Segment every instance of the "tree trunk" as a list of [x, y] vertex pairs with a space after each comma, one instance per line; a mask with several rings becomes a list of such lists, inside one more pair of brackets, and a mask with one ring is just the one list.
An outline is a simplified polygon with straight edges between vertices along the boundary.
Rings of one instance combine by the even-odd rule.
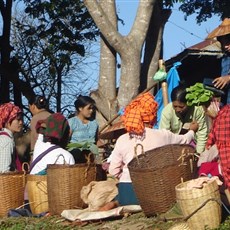
[[[116, 100], [116, 52], [110, 45], [101, 33], [100, 52], [100, 73], [98, 89], [97, 91], [92, 93], [91, 96], [95, 99], [97, 106], [98, 110], [102, 113], [104, 117], [107, 121], [111, 119], [111, 117], [115, 115], [117, 111]], [[109, 18], [110, 22], [114, 27], [117, 31], [117, 19], [115, 3], [113, 0], [101, 0], [100, 2], [101, 6], [106, 14], [111, 16]]]
[[1, 103], [9, 102], [10, 98], [9, 87], [8, 73], [6, 70], [7, 66], [9, 65], [10, 55], [12, 48], [10, 45], [10, 38], [11, 20], [12, 0], [7, 0], [4, 7], [4, 3], [5, 2], [1, 3], [1, 10], [3, 21], [3, 32], [1, 37], [1, 41], [0, 45], [1, 49], [1, 81], [0, 90], [1, 94], [0, 95], [0, 99]]
[[[101, 5], [99, 1], [84, 0], [85, 5], [106, 40], [115, 51], [120, 54], [121, 60], [121, 70], [120, 83], [118, 93], [118, 102], [119, 108], [125, 106], [138, 94], [139, 90], [140, 82], [140, 78], [141, 56], [143, 44], [145, 40], [149, 25], [152, 13], [156, 0], [140, 0], [135, 21], [130, 32], [127, 36], [123, 36], [118, 32], [116, 27], [111, 23], [110, 19], [110, 15], [106, 14]], [[103, 87], [107, 87], [105, 84]], [[115, 89], [116, 85], [113, 86]]]

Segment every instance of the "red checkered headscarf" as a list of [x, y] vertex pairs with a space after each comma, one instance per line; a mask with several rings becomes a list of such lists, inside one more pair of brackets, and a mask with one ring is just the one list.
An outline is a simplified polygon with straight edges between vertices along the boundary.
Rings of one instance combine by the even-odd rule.
[[4, 128], [7, 122], [11, 123], [18, 115], [22, 114], [22, 113], [21, 109], [17, 106], [11, 103], [7, 103], [0, 105], [0, 129]]
[[38, 121], [36, 127], [37, 132], [43, 134], [46, 140], [59, 145], [62, 146], [66, 144], [66, 142], [69, 138], [70, 127], [67, 119], [60, 113], [53, 113], [55, 114], [51, 114], [47, 119]]
[[153, 95], [148, 92], [140, 95], [129, 104], [125, 109], [124, 114], [122, 117], [127, 132], [132, 133], [138, 135], [142, 135], [144, 132], [144, 127], [145, 129], [144, 123], [148, 123], [152, 126], [155, 124], [157, 116], [157, 109], [158, 105], [156, 101], [154, 99]]

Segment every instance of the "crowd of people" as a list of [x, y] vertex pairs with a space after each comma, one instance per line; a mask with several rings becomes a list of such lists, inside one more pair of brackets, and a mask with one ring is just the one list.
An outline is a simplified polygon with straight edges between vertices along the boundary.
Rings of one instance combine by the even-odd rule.
[[[213, 93], [209, 93], [207, 98], [201, 102], [195, 98], [193, 103], [188, 105], [188, 87], [181, 84], [174, 88], [171, 94], [171, 102], [163, 109], [158, 130], [153, 128], [156, 121], [158, 106], [152, 94], [148, 92], [141, 94], [127, 105], [121, 117], [127, 132], [119, 137], [116, 141], [115, 146], [108, 160], [109, 164], [108, 172], [118, 180], [118, 195], [113, 202], [120, 205], [139, 204], [138, 199], [135, 194], [128, 168], [128, 163], [134, 158], [134, 148], [137, 144], [141, 144], [146, 151], [169, 144], [190, 144], [194, 146], [198, 155], [208, 151], [213, 145], [217, 146], [216, 150], [218, 153], [212, 161], [216, 162], [217, 174], [224, 182], [225, 189], [230, 190], [230, 172], [229, 168], [230, 150], [230, 108], [229, 101], [217, 110], [215, 115], [212, 119], [211, 128], [207, 123], [207, 117], [209, 117], [208, 109], [215, 95]], [[95, 145], [98, 139], [98, 130], [99, 126], [95, 117], [96, 107], [95, 101], [90, 96], [79, 96], [74, 103], [76, 111], [69, 119], [60, 113], [54, 113], [49, 110], [49, 104], [45, 97], [37, 95], [29, 100], [29, 106], [32, 116], [30, 125], [31, 133], [31, 142], [30, 149], [32, 154], [32, 158], [30, 164], [30, 174], [42, 175], [46, 174], [47, 165], [55, 163], [60, 164], [66, 163], [71, 165], [86, 162], [87, 158], [91, 151], [91, 145]], [[23, 127], [23, 123], [22, 110], [11, 102], [0, 105], [0, 173], [17, 170], [18, 159], [15, 151], [14, 134], [21, 131]], [[220, 32], [214, 35], [221, 44], [224, 52], [222, 76], [213, 80], [214, 87], [222, 89], [230, 84], [230, 33], [225, 34]], [[78, 147], [72, 148], [69, 152], [67, 148], [68, 144], [77, 144]], [[206, 168], [201, 169], [206, 175], [214, 173]], [[201, 90], [201, 94], [205, 94], [207, 90], [203, 85], [199, 90]], [[225, 19], [221, 25], [230, 24], [230, 19]], [[85, 142], [89, 145], [88, 149], [82, 149], [81, 146], [85, 146]], [[201, 164], [200, 167], [206, 166]], [[214, 36], [212, 32], [211, 38]]]

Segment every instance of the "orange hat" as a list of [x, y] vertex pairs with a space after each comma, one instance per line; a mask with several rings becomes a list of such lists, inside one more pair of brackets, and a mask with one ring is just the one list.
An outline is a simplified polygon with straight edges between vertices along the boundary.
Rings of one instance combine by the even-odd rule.
[[207, 39], [215, 38], [216, 37], [223, 36], [229, 34], [230, 34], [230, 18], [225, 18], [219, 26], [210, 33], [207, 37]]
[[140, 95], [129, 104], [125, 109], [124, 114], [122, 117], [127, 132], [132, 133], [139, 135], [142, 135], [144, 131], [145, 125], [144, 127], [144, 123], [148, 123], [152, 125], [153, 126], [156, 121], [157, 115], [157, 109], [158, 105], [156, 101], [154, 100], [154, 96], [148, 92]]

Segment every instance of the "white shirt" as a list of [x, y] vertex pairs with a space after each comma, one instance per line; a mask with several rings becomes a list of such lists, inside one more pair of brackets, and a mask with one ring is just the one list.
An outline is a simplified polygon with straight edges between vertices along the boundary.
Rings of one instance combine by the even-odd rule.
[[[60, 148], [55, 149], [45, 155], [33, 168], [30, 173], [31, 174], [36, 174], [41, 171], [45, 169], [46, 169], [48, 164], [67, 164], [71, 165], [75, 164], [74, 158], [73, 157], [71, 153], [64, 149], [60, 147]], [[43, 142], [43, 136], [44, 135], [40, 134], [38, 136], [37, 142], [36, 140], [33, 156], [33, 161], [41, 154], [49, 148], [55, 145], [48, 142]]]
[[12, 156], [14, 152], [14, 141], [12, 132], [8, 129], [4, 128], [0, 131], [3, 132], [5, 132], [9, 134], [9, 136], [5, 135], [0, 135], [0, 172], [7, 172], [10, 170], [10, 166], [12, 162]]

